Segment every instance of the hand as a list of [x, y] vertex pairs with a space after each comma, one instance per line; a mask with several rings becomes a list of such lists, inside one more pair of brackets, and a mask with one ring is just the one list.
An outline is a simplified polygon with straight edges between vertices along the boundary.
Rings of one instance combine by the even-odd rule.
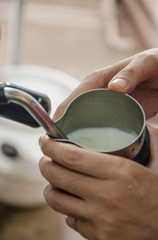
[[50, 183], [46, 188], [44, 194], [48, 204], [55, 210], [68, 216], [66, 221], [68, 225], [89, 240], [144, 240], [148, 239], [153, 240], [157, 240], [158, 232], [157, 221], [158, 223], [158, 175], [155, 170], [154, 162], [154, 158], [157, 158], [158, 152], [157, 144], [158, 142], [158, 130], [149, 127], [151, 139], [151, 168], [148, 168], [125, 158], [117, 156], [89, 151], [73, 145], [54, 141], [45, 136], [40, 139], [40, 144], [44, 154], [49, 157], [44, 156], [40, 162], [40, 168], [43, 175]]
[[146, 114], [147, 119], [155, 115], [158, 111], [158, 48], [152, 49], [137, 54], [129, 58], [119, 62], [114, 65], [105, 68], [88, 75], [84, 80], [70, 96], [58, 107], [56, 112], [54, 116], [54, 120], [58, 119], [63, 113], [66, 107], [72, 99], [81, 93], [91, 89], [100, 88], [108, 88], [112, 90], [119, 91], [130, 94], [142, 105]]

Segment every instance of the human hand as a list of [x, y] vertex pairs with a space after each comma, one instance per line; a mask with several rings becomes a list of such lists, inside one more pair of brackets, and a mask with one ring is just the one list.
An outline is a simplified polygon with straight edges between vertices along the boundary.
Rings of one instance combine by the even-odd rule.
[[[67, 144], [55, 141], [46, 136], [40, 139], [40, 144], [44, 154], [49, 157], [44, 156], [40, 162], [40, 168], [43, 175], [50, 183], [46, 188], [44, 194], [48, 204], [55, 210], [68, 216], [66, 220], [67, 224], [72, 228], [77, 231], [88, 240], [100, 240], [104, 239], [109, 240], [157, 240], [158, 232], [157, 224], [158, 220], [158, 173], [154, 170], [156, 166], [152, 165], [150, 169], [123, 157], [106, 154], [93, 152], [76, 146], [71, 144]], [[149, 131], [151, 136], [151, 159], [157, 158], [158, 150], [156, 142], [158, 142], [158, 130], [153, 128], [149, 127]]]
[[156, 49], [151, 49], [137, 54], [131, 57], [117, 63], [113, 65], [97, 71], [93, 73], [88, 75], [83, 81], [62, 104], [58, 107], [56, 112], [54, 116], [54, 120], [58, 119], [63, 113], [66, 107], [72, 99], [83, 92], [93, 89], [100, 88], [108, 88], [112, 90], [119, 91], [132, 95], [142, 106], [146, 114], [147, 119], [155, 115], [158, 111], [158, 52], [158, 48], [154, 48]]

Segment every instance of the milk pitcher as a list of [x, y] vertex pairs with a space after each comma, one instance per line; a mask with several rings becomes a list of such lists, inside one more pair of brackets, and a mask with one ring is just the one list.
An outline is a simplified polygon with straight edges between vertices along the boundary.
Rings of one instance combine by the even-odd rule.
[[[34, 127], [38, 126], [42, 126], [50, 137], [56, 140], [74, 144], [80, 147], [99, 152], [113, 154], [122, 156], [147, 166], [149, 159], [149, 151], [150, 139], [148, 130], [146, 124], [145, 114], [140, 104], [133, 98], [127, 94], [115, 92], [107, 89], [97, 89], [88, 91], [81, 94], [70, 102], [61, 118], [54, 122], [49, 117], [48, 105], [50, 105], [48, 98], [38, 93], [32, 93], [31, 90], [22, 89], [19, 87], [0, 83], [0, 112], [3, 107], [3, 114], [0, 113], [0, 115], [11, 119]], [[10, 112], [11, 108], [9, 104], [14, 103], [15, 109], [19, 105], [22, 107], [15, 113], [13, 108]], [[26, 109], [24, 113], [22, 109]], [[46, 101], [48, 104], [44, 105]]]

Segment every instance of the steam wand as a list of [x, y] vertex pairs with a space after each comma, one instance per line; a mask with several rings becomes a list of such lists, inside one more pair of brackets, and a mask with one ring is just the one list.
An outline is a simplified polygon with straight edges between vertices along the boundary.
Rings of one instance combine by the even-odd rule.
[[[4, 86], [3, 89], [3, 94], [0, 94], [0, 97], [4, 98], [4, 102], [7, 103], [5, 102], [9, 103], [12, 102], [22, 106], [38, 123], [40, 125], [46, 130], [46, 132], [54, 138], [58, 138], [67, 139], [67, 137], [51, 118], [50, 118], [48, 114], [39, 102], [33, 97], [29, 94], [24, 91], [14, 88], [8, 86]], [[2, 90], [1, 83], [0, 90]], [[1, 101], [0, 103], [1, 105]]]

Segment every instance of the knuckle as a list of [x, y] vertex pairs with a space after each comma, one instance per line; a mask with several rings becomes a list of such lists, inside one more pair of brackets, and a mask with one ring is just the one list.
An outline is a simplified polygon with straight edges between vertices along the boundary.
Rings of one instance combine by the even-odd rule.
[[91, 89], [92, 88], [96, 88], [96, 87], [98, 84], [98, 80], [104, 78], [104, 75], [106, 71], [104, 70], [106, 69], [99, 69], [95, 71], [91, 73], [90, 73], [85, 77], [83, 81], [86, 82], [90, 82]]
[[[113, 218], [108, 218], [102, 217], [104, 218], [101, 218], [99, 222], [97, 223], [99, 223], [95, 230], [95, 232], [96, 240], [104, 240], [106, 239], [111, 240], [115, 238], [116, 235], [118, 238], [118, 232], [120, 231], [120, 227], [118, 223], [118, 221], [117, 221]], [[101, 227], [102, 225], [103, 227], [103, 228]]]
[[60, 181], [60, 177], [56, 168], [52, 166], [51, 166], [49, 171], [47, 171], [48, 175], [47, 178], [49, 182], [53, 185], [57, 185], [55, 184], [57, 183]]
[[40, 169], [42, 169], [45, 164], [45, 156], [43, 156], [40, 158], [39, 165]]
[[51, 148], [52, 142], [52, 141], [47, 135], [42, 142], [40, 144], [41, 149], [44, 154], [46, 154], [49, 148]]
[[158, 55], [157, 57], [158, 51], [156, 51], [152, 49], [149, 51], [145, 51], [141, 53], [136, 55], [138, 57], [142, 59], [144, 59], [144, 61], [150, 62], [154, 63], [152, 62], [157, 62], [158, 60]]
[[129, 184], [133, 184], [137, 182], [139, 182], [139, 181], [141, 177], [141, 173], [138, 163], [137, 165], [133, 164], [133, 162], [130, 163], [129, 161], [128, 163], [123, 165], [121, 169], [119, 171], [120, 176], [123, 180], [124, 181], [128, 183]]
[[55, 195], [52, 195], [51, 199], [48, 201], [49, 206], [51, 206], [55, 211], [60, 212], [62, 207], [60, 202], [58, 198], [56, 199]]
[[39, 162], [40, 168], [41, 174], [42, 174], [44, 178], [46, 178], [48, 182], [49, 182], [53, 185], [54, 185], [59, 181], [59, 177], [58, 170], [55, 164], [48, 159], [47, 161], [47, 157], [43, 156], [40, 160], [40, 164]]
[[47, 164], [46, 156], [42, 156], [39, 162], [39, 167], [42, 174], [43, 176], [44, 172], [45, 168], [46, 168]]
[[45, 196], [46, 201], [50, 207], [56, 211], [66, 215], [72, 215], [71, 209], [67, 207], [67, 203], [66, 205], [64, 199], [62, 196], [62, 190], [59, 189], [54, 187], [51, 185], [49, 185], [49, 189], [46, 195]]
[[98, 195], [99, 201], [106, 205], [108, 208], [113, 208], [118, 206], [119, 204], [119, 196], [115, 194], [115, 193], [111, 191], [112, 192], [107, 193], [103, 192], [100, 192]]
[[136, 70], [134, 66], [129, 66], [131, 67], [126, 67], [126, 69], [122, 70], [119, 75], [120, 76], [123, 78], [126, 78], [126, 76], [133, 76], [135, 74]]
[[47, 185], [44, 191], [44, 196], [49, 206], [53, 208], [54, 210], [59, 211], [60, 211], [61, 207], [60, 200], [57, 198], [52, 186], [50, 184], [48, 185]]
[[96, 78], [98, 75], [99, 74], [98, 71], [94, 71], [94, 72], [87, 74], [85, 78], [84, 77], [84, 81], [91, 81], [91, 80]]
[[72, 168], [76, 165], [80, 158], [80, 153], [78, 149], [79, 148], [73, 145], [70, 145], [69, 148], [67, 148], [65, 152], [63, 161], [64, 161], [66, 166]]
[[155, 49], [150, 49], [152, 50], [145, 51], [136, 55], [135, 57], [135, 61], [138, 62], [142, 62], [143, 66], [146, 66], [146, 68], [148, 71], [149, 72], [150, 72], [152, 76], [154, 70], [154, 72], [157, 72], [158, 56], [158, 49], [156, 52]]
[[45, 149], [46, 144], [45, 140], [44, 140], [40, 142], [40, 140], [39, 138], [40, 147], [43, 152], [44, 147]]

